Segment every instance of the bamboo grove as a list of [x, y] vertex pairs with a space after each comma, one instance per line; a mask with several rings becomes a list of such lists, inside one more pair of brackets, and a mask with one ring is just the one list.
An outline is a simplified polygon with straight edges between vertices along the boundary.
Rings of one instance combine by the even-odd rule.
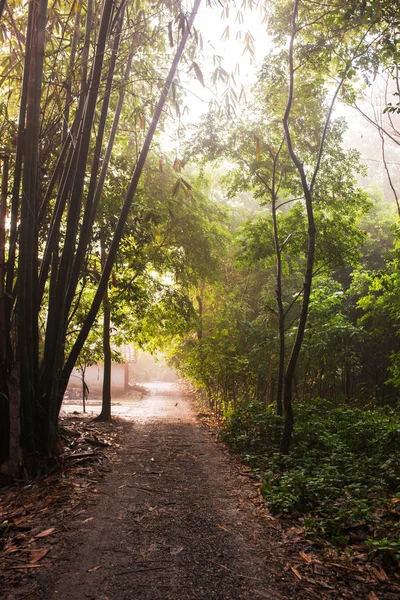
[[[2, 460], [8, 458], [7, 470], [16, 473], [23, 463], [28, 472], [35, 473], [44, 459], [53, 455], [57, 440], [57, 422], [64, 392], [70, 374], [101, 304], [151, 141], [164, 110], [185, 46], [190, 34], [189, 55], [194, 55], [195, 45], [192, 26], [200, 1], [195, 3], [191, 13], [182, 12], [178, 4], [160, 3], [153, 5], [105, 0], [101, 3], [91, 1], [70, 3], [56, 2], [2, 3], [2, 44], [9, 51], [2, 73], [2, 235], [1, 330], [1, 394]], [[128, 143], [132, 144], [132, 173], [96, 291], [78, 334], [66, 350], [67, 330], [80, 301], [79, 282], [86, 265], [94, 225], [117, 133], [122, 129], [128, 130]], [[11, 200], [6, 192], [11, 186]]]

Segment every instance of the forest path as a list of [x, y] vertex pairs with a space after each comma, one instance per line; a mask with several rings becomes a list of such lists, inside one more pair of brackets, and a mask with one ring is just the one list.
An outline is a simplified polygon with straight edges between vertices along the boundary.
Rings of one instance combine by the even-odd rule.
[[[82, 600], [90, 598], [97, 600], [180, 600], [262, 598], [295, 598], [296, 578], [285, 574], [276, 543], [282, 534], [252, 515], [250, 497], [257, 494], [248, 479], [236, 470], [224, 446], [215, 441], [215, 435], [199, 423], [190, 400], [180, 394], [176, 388], [167, 385], [156, 387], [140, 401], [122, 405], [121, 412], [133, 419], [131, 435], [127, 436], [112, 470], [97, 487], [97, 497], [77, 519], [77, 523], [68, 523], [65, 545], [58, 562], [39, 583], [42, 588], [38, 596], [43, 599]], [[281, 578], [289, 579], [285, 585]], [[269, 541], [269, 551], [264, 547]]]
[[181, 395], [178, 389], [171, 385], [156, 387], [139, 401], [129, 402], [121, 409], [132, 421], [132, 428], [113, 462], [113, 467], [90, 493], [86, 506], [71, 518], [71, 512], [58, 527], [65, 532], [52, 567], [40, 570], [37, 575], [35, 592], [29, 594], [29, 600], [181, 600], [300, 599], [367, 598], [367, 587], [361, 592], [346, 579], [351, 573], [339, 569], [340, 576], [317, 559], [315, 564], [304, 560], [299, 553], [310, 548], [292, 527], [283, 527], [257, 506], [257, 486], [210, 430], [199, 422], [191, 399]]

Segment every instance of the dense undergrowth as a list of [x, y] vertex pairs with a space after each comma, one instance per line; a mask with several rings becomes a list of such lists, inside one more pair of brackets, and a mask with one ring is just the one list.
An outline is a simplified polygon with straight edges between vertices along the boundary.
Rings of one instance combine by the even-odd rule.
[[290, 455], [282, 458], [276, 453], [282, 422], [273, 409], [257, 404], [243, 405], [229, 415], [222, 432], [223, 438], [260, 476], [262, 483], [261, 490], [271, 513], [288, 513], [301, 519], [308, 535], [322, 535], [341, 545], [361, 543], [370, 554], [379, 554], [387, 564], [395, 563], [400, 557], [400, 547], [398, 521], [400, 504], [400, 412], [390, 408], [371, 408], [366, 410], [346, 405], [337, 406], [330, 402], [319, 399], [309, 403], [296, 404], [295, 413], [296, 426]]

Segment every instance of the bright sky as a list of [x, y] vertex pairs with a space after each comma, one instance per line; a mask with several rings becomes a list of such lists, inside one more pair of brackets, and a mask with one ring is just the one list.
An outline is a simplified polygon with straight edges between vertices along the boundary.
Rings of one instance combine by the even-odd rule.
[[[190, 113], [182, 115], [182, 124], [187, 125], [197, 122], [201, 114], [207, 112], [209, 102], [213, 99], [221, 102], [226, 85], [221, 82], [216, 88], [211, 83], [210, 78], [215, 68], [213, 57], [217, 54], [221, 59], [220, 66], [229, 73], [234, 73], [237, 95], [241, 86], [250, 86], [255, 80], [263, 59], [271, 46], [271, 41], [268, 35], [268, 23], [263, 21], [263, 15], [260, 9], [247, 9], [235, 8], [232, 4], [229, 9], [215, 2], [210, 6], [203, 0], [195, 22], [195, 28], [201, 33], [203, 40], [203, 52], [198, 61], [206, 84], [205, 89], [196, 77], [193, 69], [189, 72], [181, 72], [181, 83], [187, 94], [186, 103], [190, 109]], [[367, 127], [364, 119], [353, 110], [338, 103], [335, 112], [336, 116], [345, 116], [349, 128], [345, 137], [345, 146], [350, 147], [358, 147], [369, 168], [374, 169], [365, 147], [365, 136], [370, 138], [375, 151], [380, 144], [377, 134], [371, 127]], [[178, 123], [176, 131], [169, 130], [169, 140], [166, 144], [166, 148], [179, 154], [179, 139], [182, 128]], [[244, 42], [247, 31], [251, 34], [254, 44], [254, 58], [246, 51]], [[247, 0], [238, 0], [239, 8]], [[187, 0], [189, 10], [191, 5], [193, 0]], [[380, 157], [374, 157], [375, 162], [380, 162]]]
[[[208, 111], [210, 101], [223, 102], [223, 94], [227, 85], [221, 81], [216, 86], [212, 84], [211, 77], [216, 67], [215, 56], [220, 57], [219, 65], [228, 73], [234, 75], [235, 91], [239, 96], [241, 87], [249, 86], [255, 82], [257, 73], [270, 44], [267, 33], [267, 23], [263, 22], [263, 18], [259, 9], [239, 9], [232, 6], [228, 9], [215, 2], [213, 6], [208, 6], [206, 0], [203, 1], [195, 21], [195, 28], [201, 34], [203, 42], [203, 50], [198, 60], [198, 64], [204, 77], [205, 87], [198, 80], [193, 69], [189, 71], [181, 69], [180, 76], [181, 85], [187, 94], [186, 103], [191, 112], [182, 114], [181, 121], [183, 126], [197, 122], [200, 116]], [[175, 149], [179, 155], [179, 133], [182, 127], [176, 124], [178, 129], [174, 132], [172, 127], [169, 131], [170, 141], [162, 144], [170, 150]], [[254, 40], [254, 53], [253, 57], [246, 49], [246, 35], [250, 36], [252, 45]]]

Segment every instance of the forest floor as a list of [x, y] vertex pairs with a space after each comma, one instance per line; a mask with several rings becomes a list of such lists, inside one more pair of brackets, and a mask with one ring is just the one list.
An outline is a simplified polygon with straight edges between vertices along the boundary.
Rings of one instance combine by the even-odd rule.
[[[24, 487], [3, 488], [0, 492], [0, 524], [7, 528], [0, 551], [1, 568], [0, 597], [5, 600], [126, 600], [182, 600], [299, 599], [394, 600], [400, 598], [400, 586], [377, 564], [354, 564], [339, 557], [333, 547], [323, 544], [319, 547], [309, 542], [294, 523], [283, 517], [272, 517], [265, 508], [255, 481], [248, 470], [218, 440], [216, 431], [199, 418], [193, 399], [172, 385], [154, 386], [148, 395], [118, 403], [114, 410], [122, 416], [111, 424], [92, 424], [80, 415], [65, 416], [65, 438], [73, 440], [65, 471]], [[78, 445], [81, 441], [92, 442], [90, 452]]]

